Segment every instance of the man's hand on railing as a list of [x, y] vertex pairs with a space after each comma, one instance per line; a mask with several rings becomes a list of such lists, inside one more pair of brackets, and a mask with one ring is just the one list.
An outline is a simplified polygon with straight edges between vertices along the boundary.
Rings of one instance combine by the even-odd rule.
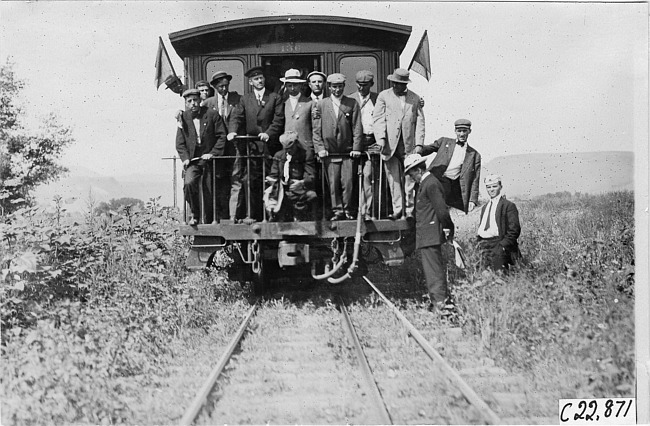
[[232, 132], [227, 135], [227, 139], [228, 141], [232, 141], [237, 135], [237, 133], [236, 132]]
[[318, 152], [318, 154], [319, 158], [323, 158], [328, 156], [329, 155], [327, 150], [322, 150]]
[[183, 162], [183, 167], [185, 168], [189, 165], [190, 161], [189, 159], [185, 160]]
[[354, 151], [354, 150], [350, 152], [350, 156], [353, 158], [359, 158], [361, 156], [361, 152], [359, 151]]
[[263, 132], [258, 134], [258, 137], [261, 141], [266, 142], [270, 139], [269, 135], [266, 133]]
[[200, 158], [204, 160], [209, 160], [213, 158], [212, 154], [203, 154]]

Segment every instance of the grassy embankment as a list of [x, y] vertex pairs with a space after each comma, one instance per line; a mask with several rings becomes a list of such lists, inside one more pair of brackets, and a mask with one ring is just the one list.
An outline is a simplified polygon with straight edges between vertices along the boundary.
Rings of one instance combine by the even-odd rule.
[[[62, 225], [60, 208], [48, 213], [29, 208], [4, 219], [0, 229], [2, 342], [2, 423], [135, 423], [147, 421], [142, 412], [142, 390], [156, 387], [173, 362], [174, 348], [195, 345], [201, 334], [212, 333], [225, 343], [234, 330], [246, 304], [240, 285], [228, 283], [222, 273], [188, 273], [183, 266], [187, 244], [174, 230], [178, 224], [172, 216], [150, 204], [145, 211], [126, 210], [110, 218], [88, 217], [84, 224]], [[466, 247], [470, 265], [464, 273], [450, 266], [450, 275], [465, 332], [480, 334], [485, 350], [502, 366], [528, 374], [540, 401], [531, 414], [547, 415], [556, 411], [558, 398], [631, 396], [634, 391], [634, 250], [633, 193], [625, 192], [599, 196], [545, 197], [519, 204], [523, 229], [520, 244], [527, 261], [505, 277], [477, 270], [477, 254], [470, 245], [477, 214], [459, 218], [458, 240]], [[418, 274], [419, 262], [414, 257], [391, 275]], [[167, 405], [179, 404], [171, 398]]]

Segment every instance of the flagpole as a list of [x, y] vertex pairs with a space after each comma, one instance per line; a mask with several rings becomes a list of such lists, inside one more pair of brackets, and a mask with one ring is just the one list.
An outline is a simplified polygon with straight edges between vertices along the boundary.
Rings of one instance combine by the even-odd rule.
[[419, 51], [423, 41], [427, 34], [427, 30], [425, 30], [418, 44], [414, 53], [411, 61], [407, 69], [410, 69], [414, 61], [416, 56]]

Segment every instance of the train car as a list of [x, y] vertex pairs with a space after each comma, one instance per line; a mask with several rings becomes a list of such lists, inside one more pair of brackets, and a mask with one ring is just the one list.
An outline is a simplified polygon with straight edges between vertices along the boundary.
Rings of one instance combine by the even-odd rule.
[[[399, 57], [411, 34], [411, 26], [355, 18], [324, 16], [273, 16], [221, 22], [171, 33], [169, 38], [174, 49], [184, 62], [186, 87], [194, 87], [195, 82], [209, 79], [214, 72], [221, 70], [233, 75], [229, 90], [243, 94], [252, 90], [243, 72], [255, 66], [262, 66], [267, 80], [267, 88], [277, 91], [280, 87], [279, 79], [290, 68], [301, 70], [303, 78], [314, 69], [328, 75], [339, 71], [347, 77], [345, 95], [356, 92], [355, 75], [358, 70], [371, 70], [375, 76], [374, 90], [378, 92], [388, 88], [387, 76], [399, 65]], [[276, 276], [306, 277], [340, 282], [352, 276], [372, 260], [378, 260], [390, 265], [399, 265], [414, 248], [414, 225], [411, 220], [390, 220], [386, 218], [386, 210], [390, 203], [381, 166], [372, 170], [380, 185], [373, 210], [373, 221], [363, 221], [360, 214], [355, 220], [328, 221], [325, 216], [306, 221], [273, 222], [265, 215], [262, 221], [246, 220], [240, 223], [219, 217], [214, 208], [214, 217], [205, 219], [196, 226], [181, 225], [180, 234], [192, 237], [192, 245], [186, 262], [189, 268], [203, 268], [210, 262], [215, 252], [222, 250], [230, 254], [234, 262], [231, 269], [235, 279], [255, 282], [257, 290], [261, 290]], [[357, 164], [356, 195], [362, 184], [361, 166]], [[327, 202], [320, 192], [321, 211], [325, 211]], [[263, 178], [269, 172], [263, 164]], [[249, 217], [251, 199], [247, 198]], [[217, 203], [216, 198], [204, 202]], [[323, 173], [319, 166], [316, 173]]]

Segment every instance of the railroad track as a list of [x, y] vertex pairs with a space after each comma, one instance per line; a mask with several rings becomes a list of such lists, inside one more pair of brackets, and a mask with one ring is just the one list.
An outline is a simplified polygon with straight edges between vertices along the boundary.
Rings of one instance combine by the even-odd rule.
[[[403, 359], [386, 359], [381, 347], [368, 342], [368, 330], [358, 332], [344, 300], [328, 300], [304, 314], [283, 300], [265, 304], [264, 308], [258, 309], [257, 303], [249, 310], [240, 327], [183, 417], [180, 424], [249, 423], [362, 423], [381, 424], [404, 423], [459, 423], [501, 424], [502, 420], [435, 348], [370, 281], [363, 277], [402, 325], [402, 330], [394, 332], [413, 337], [421, 349], [418, 356], [425, 354], [430, 359], [425, 372], [421, 359], [415, 363], [410, 357], [418, 357], [413, 350]], [[405, 399], [412, 397], [413, 403], [404, 404]], [[459, 329], [453, 329], [453, 334], [459, 335]], [[496, 405], [493, 397], [490, 405]]]

